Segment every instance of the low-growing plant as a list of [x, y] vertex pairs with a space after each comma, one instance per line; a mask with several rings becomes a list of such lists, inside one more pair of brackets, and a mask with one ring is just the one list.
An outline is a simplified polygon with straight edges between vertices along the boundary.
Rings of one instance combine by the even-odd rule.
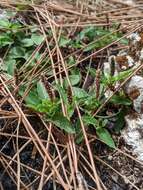
[[[129, 76], [131, 70], [122, 72], [117, 76], [105, 76], [101, 72], [100, 81], [100, 90], [98, 98], [94, 89], [87, 91], [82, 88], [82, 75], [79, 68], [72, 67], [69, 73], [69, 77], [72, 87], [72, 93], [67, 79], [63, 74], [62, 79], [63, 82], [61, 86], [58, 78], [58, 84], [53, 81], [51, 85], [56, 94], [52, 100], [43, 82], [37, 78], [36, 80], [31, 82], [33, 87], [31, 89], [24, 99], [26, 106], [42, 116], [45, 121], [50, 122], [67, 133], [75, 135], [77, 144], [83, 140], [83, 136], [80, 125], [79, 119], [77, 118], [75, 102], [79, 106], [84, 124], [87, 130], [91, 127], [95, 129], [96, 135], [110, 147], [115, 148], [115, 144], [107, 128], [108, 116], [103, 108], [100, 116], [92, 116], [95, 111], [104, 103], [105, 99], [104, 93], [107, 86], [109, 87], [117, 82], [119, 82]], [[29, 29], [25, 33], [23, 26], [20, 22], [9, 19], [0, 20], [0, 28], [2, 31], [0, 34], [0, 49], [4, 49], [3, 55], [4, 55], [3, 65], [1, 65], [1, 70], [11, 76], [15, 76], [15, 69], [19, 70], [29, 58], [36, 47], [44, 42], [45, 37], [37, 30]], [[122, 37], [122, 33], [112, 33], [112, 29], [104, 29], [101, 27], [96, 27], [92, 26], [87, 28], [83, 28], [79, 33], [75, 33], [75, 37], [68, 37], [63, 30], [58, 41], [59, 46], [63, 51], [66, 47], [66, 50], [76, 50], [82, 48], [84, 53], [90, 52], [96, 49], [99, 49]], [[112, 97], [107, 106], [120, 106], [122, 111], [125, 105], [130, 107], [131, 103], [122, 91]], [[36, 52], [35, 57], [26, 67], [30, 70], [35, 66], [35, 62], [40, 58], [40, 52]], [[76, 63], [76, 55], [70, 55], [66, 60], [66, 65], [71, 66]], [[29, 85], [25, 83], [19, 90], [19, 95], [23, 96], [25, 91]], [[96, 69], [90, 67], [88, 71], [93, 78], [96, 77]], [[66, 108], [66, 116], [62, 111], [61, 101], [63, 102]], [[117, 122], [123, 115], [120, 110], [120, 114], [116, 114]], [[47, 33], [47, 37], [51, 35], [50, 29]], [[121, 43], [125, 44], [127, 40], [123, 39]], [[47, 74], [52, 76], [52, 70]], [[119, 132], [121, 127], [117, 127]], [[123, 126], [122, 122], [121, 126]]]

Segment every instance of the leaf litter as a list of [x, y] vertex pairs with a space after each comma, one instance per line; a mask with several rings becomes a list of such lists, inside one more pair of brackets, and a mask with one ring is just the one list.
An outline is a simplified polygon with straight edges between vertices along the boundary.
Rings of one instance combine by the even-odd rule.
[[[1, 28], [0, 41], [2, 63], [1, 65], [1, 111], [2, 131], [0, 131], [1, 145], [1, 182], [0, 184], [3, 189], [12, 188], [31, 189], [78, 189], [132, 189], [142, 189], [143, 187], [141, 172], [142, 170], [142, 163], [136, 159], [136, 155], [139, 160], [142, 153], [142, 109], [141, 105], [142, 101], [142, 70], [138, 68], [142, 62], [142, 31], [140, 30], [142, 22], [140, 19], [142, 12], [139, 8], [134, 8], [132, 3], [120, 1], [116, 5], [111, 1], [107, 6], [103, 6], [99, 3], [87, 2], [68, 2], [62, 1], [56, 2], [52, 2], [20, 4], [16, 3], [9, 4], [14, 10], [10, 17], [9, 16], [0, 23]], [[132, 7], [137, 14], [135, 23], [132, 11]], [[29, 17], [25, 16], [24, 11], [29, 13]], [[3, 7], [2, 12], [5, 16], [5, 10]], [[120, 89], [120, 87], [125, 80], [126, 82]], [[2, 4], [5, 8], [5, 3], [3, 0]], [[86, 80], [86, 88], [83, 87]], [[9, 180], [4, 181], [5, 177]], [[108, 4], [104, 0], [103, 3]], [[138, 5], [140, 8], [140, 1]]]

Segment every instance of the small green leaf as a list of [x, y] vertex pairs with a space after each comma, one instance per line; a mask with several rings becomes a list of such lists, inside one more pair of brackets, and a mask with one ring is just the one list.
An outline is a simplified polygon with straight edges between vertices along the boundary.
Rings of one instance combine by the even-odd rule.
[[32, 39], [28, 38], [24, 38], [26, 39], [21, 40], [22, 45], [25, 47], [29, 47], [33, 46], [34, 43]]
[[73, 114], [75, 109], [75, 105], [74, 104], [70, 104], [68, 105], [67, 106], [67, 113], [69, 118], [71, 118]]
[[44, 40], [44, 36], [39, 34], [39, 35], [35, 33], [33, 33], [31, 37], [31, 38], [36, 45], [40, 45]]
[[48, 119], [48, 120], [61, 129], [62, 129], [66, 132], [71, 134], [75, 133], [75, 129], [74, 128], [71, 124], [69, 120], [64, 116], [61, 114], [57, 114], [52, 117], [53, 118]]
[[33, 105], [37, 106], [40, 102], [40, 100], [37, 95], [33, 92], [30, 92], [28, 96], [26, 96], [25, 100], [28, 106], [29, 105]]
[[9, 52], [9, 57], [14, 58], [23, 58], [25, 55], [25, 49], [19, 46], [17, 46], [12, 48], [11, 48]]
[[92, 77], [96, 78], [94, 77], [96, 77], [96, 73], [97, 69], [93, 68], [87, 68]]
[[[70, 75], [69, 78], [72, 86], [76, 85], [80, 82], [81, 78], [80, 74], [76, 75]], [[65, 79], [64, 84], [65, 87], [68, 87], [69, 85], [68, 81], [66, 80], [68, 79]]]
[[11, 28], [13, 32], [17, 33], [17, 29], [19, 29], [23, 26], [18, 22], [14, 23], [11, 23], [10, 29]]
[[0, 47], [3, 47], [7, 45], [11, 45], [14, 41], [13, 40], [9, 35], [10, 34], [5, 33], [1, 33], [0, 36]]
[[6, 61], [7, 67], [7, 71], [9, 75], [14, 76], [15, 66], [16, 66], [15, 63], [16, 65], [16, 60], [14, 59], [10, 59], [12, 60], [8, 60]]
[[8, 19], [0, 19], [0, 28], [10, 28], [11, 25]]
[[85, 47], [83, 51], [86, 52], [93, 50], [95, 50], [97, 48], [97, 44], [95, 43], [91, 43], [86, 46], [88, 47]]
[[37, 84], [37, 90], [38, 94], [41, 99], [48, 99], [49, 97], [46, 89], [44, 85], [40, 80]]
[[[35, 108], [36, 110], [36, 106], [41, 103], [41, 101], [38, 96], [37, 92], [33, 90], [31, 90], [27, 96], [24, 98], [26, 99], [24, 99], [28, 107]], [[25, 89], [24, 88], [20, 88], [19, 92], [20, 96], [23, 96], [25, 91]]]
[[93, 39], [96, 35], [96, 30], [95, 26], [89, 26], [91, 27], [87, 27], [80, 32], [78, 36], [79, 40], [83, 40], [86, 36], [87, 37], [91, 40], [93, 40]]
[[71, 40], [66, 38], [66, 37], [61, 36], [59, 42], [59, 46], [62, 47], [66, 47], [67, 44], [68, 46]]
[[130, 106], [132, 104], [131, 100], [127, 98], [124, 96], [115, 95], [111, 98], [110, 102], [114, 104], [121, 105]]
[[69, 78], [72, 85], [72, 86], [76, 85], [80, 82], [81, 78], [80, 74], [76, 75], [70, 75]]
[[47, 117], [51, 117], [50, 118], [55, 115], [55, 113], [59, 112], [59, 102], [55, 101], [56, 102], [49, 100], [51, 99], [42, 99], [42, 103], [37, 105], [37, 108], [36, 108], [38, 112], [45, 113], [46, 113]]
[[83, 141], [84, 137], [82, 131], [81, 131], [77, 134], [76, 139], [76, 143], [79, 144]]
[[87, 97], [84, 101], [85, 108], [90, 111], [92, 110], [96, 110], [101, 104], [101, 103], [95, 96], [95, 91], [93, 95], [93, 93], [90, 93], [89, 97]]
[[64, 88], [58, 84], [55, 86], [59, 93], [61, 97], [65, 104], [68, 104], [68, 100], [66, 92]]
[[124, 38], [123, 37], [120, 41], [121, 44], [128, 45], [129, 42], [128, 39]]
[[[33, 56], [33, 61], [29, 63], [32, 65], [35, 65], [35, 62], [39, 59], [40, 59], [41, 56], [39, 52], [36, 52]], [[26, 51], [24, 58], [26, 60], [28, 60], [31, 55], [32, 55], [33, 51], [34, 50], [28, 50], [30, 51]], [[27, 63], [27, 65], [28, 65], [28, 64]]]
[[82, 117], [82, 119], [86, 126], [87, 125], [91, 125], [96, 126], [97, 124], [97, 120], [93, 117], [90, 115], [86, 115]]
[[113, 148], [115, 148], [115, 144], [110, 134], [107, 129], [100, 127], [101, 128], [97, 128], [96, 131], [97, 134], [100, 139], [106, 144], [110, 147]]
[[127, 110], [128, 109], [124, 109], [122, 110], [121, 110], [119, 114], [118, 113], [117, 118], [115, 122], [115, 126], [114, 131], [118, 133], [121, 131], [121, 128], [122, 130], [125, 124], [125, 116], [127, 113], [126, 114]]
[[73, 92], [75, 97], [79, 99], [88, 97], [89, 96], [87, 92], [83, 89], [77, 87], [73, 87]]
[[117, 76], [114, 76], [110, 77], [111, 82], [113, 85], [113, 83], [118, 81], [123, 80], [129, 76], [132, 72], [132, 69], [128, 69], [130, 70], [120, 72]]
[[70, 65], [76, 64], [74, 63], [76, 62], [74, 57], [72, 56], [71, 55], [68, 59], [67, 63]]

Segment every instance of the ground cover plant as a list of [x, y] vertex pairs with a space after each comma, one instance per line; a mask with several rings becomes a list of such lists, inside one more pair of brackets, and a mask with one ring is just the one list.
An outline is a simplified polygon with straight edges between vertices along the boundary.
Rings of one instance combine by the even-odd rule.
[[[124, 92], [124, 85], [138, 69], [133, 70], [132, 68], [122, 71], [115, 76], [115, 64], [110, 57], [115, 56], [122, 50], [128, 50], [130, 44], [127, 37], [135, 31], [141, 31], [142, 23], [141, 17], [142, 13], [139, 8], [134, 10], [137, 11], [136, 22], [133, 21], [132, 11], [133, 7], [123, 3], [117, 3], [115, 11], [112, 2], [104, 1], [103, 5], [90, 1], [83, 2], [77, 1], [69, 1], [57, 2], [53, 1], [43, 2], [39, 1], [31, 2], [3, 2], [1, 3], [0, 24], [0, 93], [1, 97], [0, 102], [1, 107], [0, 112], [1, 116], [0, 121], [0, 155], [1, 159], [0, 166], [0, 185], [1, 189], [84, 189], [139, 189], [143, 188], [142, 177], [138, 177], [142, 170], [142, 162], [138, 161], [129, 151], [128, 146], [125, 144], [120, 136], [122, 130], [125, 126], [125, 115], [133, 111], [133, 106], [132, 99]], [[126, 174], [126, 169], [120, 174], [121, 168], [127, 165], [137, 168], [136, 175], [130, 168]], [[110, 61], [111, 73], [109, 74], [105, 72], [105, 63]], [[105, 6], [107, 2], [111, 5]], [[130, 178], [131, 174], [135, 178]], [[129, 10], [128, 14], [124, 11]]]

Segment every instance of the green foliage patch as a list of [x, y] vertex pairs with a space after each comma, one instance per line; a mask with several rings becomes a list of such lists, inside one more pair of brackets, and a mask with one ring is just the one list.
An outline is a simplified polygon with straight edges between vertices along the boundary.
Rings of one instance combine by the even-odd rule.
[[[128, 77], [132, 70], [122, 72], [117, 76], [105, 76], [101, 71], [100, 82], [100, 92], [97, 98], [96, 89], [93, 85], [93, 91], [86, 90], [82, 87], [83, 77], [80, 68], [76, 67], [71, 67], [69, 74], [69, 79], [72, 86], [72, 92], [67, 79], [63, 74], [62, 79], [63, 82], [61, 86], [60, 79], [56, 85], [54, 81], [50, 83], [56, 95], [52, 100], [44, 83], [38, 78], [32, 81], [32, 87], [28, 94], [24, 97], [25, 105], [36, 113], [41, 114], [46, 121], [51, 123], [65, 132], [71, 134], [75, 134], [76, 142], [79, 143], [83, 140], [83, 136], [79, 120], [77, 116], [75, 103], [79, 106], [81, 113], [83, 122], [85, 126], [86, 130], [92, 128], [96, 131], [98, 138], [112, 148], [115, 148], [115, 144], [109, 131], [107, 128], [108, 116], [106, 114], [106, 110], [109, 106], [114, 108], [118, 106], [122, 111], [125, 106], [129, 108], [132, 104], [123, 92], [115, 94], [104, 109], [99, 113], [102, 118], [97, 116], [93, 117], [93, 113], [105, 102], [105, 93], [107, 86], [109, 87], [114, 84], [123, 80]], [[29, 58], [34, 50], [40, 45], [45, 43], [45, 36], [37, 30], [28, 29], [25, 33], [24, 26], [19, 22], [14, 22], [9, 19], [0, 20], [0, 27], [1, 31], [0, 36], [0, 49], [3, 50], [4, 58], [3, 63], [1, 66], [1, 70], [12, 77], [15, 77], [15, 71], [18, 71]], [[63, 30], [58, 41], [58, 44], [62, 51], [65, 50], [69, 51], [82, 49], [84, 54], [97, 50], [113, 42], [118, 40], [122, 37], [122, 33], [116, 33], [111, 30], [93, 26], [84, 28], [72, 38], [67, 36]], [[26, 65], [26, 68], [30, 71], [38, 60], [39, 60], [42, 52], [36, 52], [33, 60]], [[124, 124], [120, 119], [123, 121], [123, 112], [115, 116], [118, 125], [117, 131], [120, 131]], [[77, 57], [71, 54], [65, 61], [68, 66], [75, 65]], [[20, 97], [23, 97], [28, 86], [25, 82], [21, 88], [20, 86], [18, 93]], [[88, 69], [85, 67], [91, 77], [96, 77], [96, 69], [91, 67]], [[62, 107], [61, 100], [64, 104], [66, 109], [66, 116], [62, 111]], [[46, 35], [47, 39], [51, 35], [51, 31], [47, 31]], [[122, 38], [121, 43], [123, 44], [127, 44], [127, 40]], [[54, 44], [50, 44], [50, 48], [54, 48]], [[52, 76], [52, 71], [50, 70], [48, 74]], [[50, 60], [48, 65], [51, 65]]]

